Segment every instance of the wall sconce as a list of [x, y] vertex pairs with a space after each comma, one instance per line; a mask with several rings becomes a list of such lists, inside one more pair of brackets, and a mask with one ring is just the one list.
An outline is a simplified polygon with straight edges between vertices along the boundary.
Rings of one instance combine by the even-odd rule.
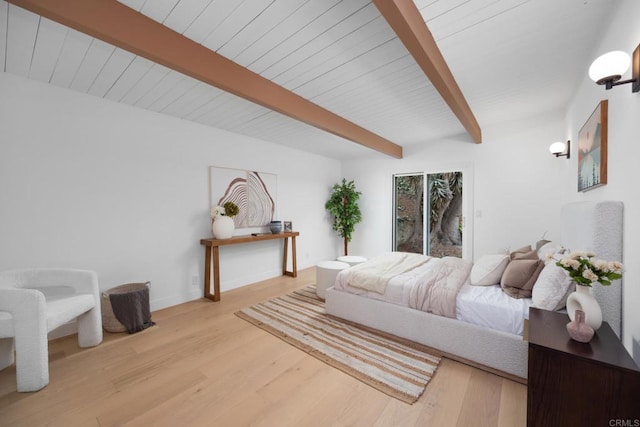
[[[632, 83], [632, 92], [640, 92], [640, 45], [633, 51], [633, 59], [626, 52], [618, 51], [613, 51], [605, 54], [597, 58], [591, 65], [589, 69], [589, 74], [590, 78], [600, 85], [604, 85], [607, 90], [615, 86], [630, 83]], [[632, 78], [627, 80], [620, 80], [622, 76], [628, 70], [630, 62], [632, 62]]]
[[570, 159], [570, 139], [566, 144], [563, 142], [554, 142], [549, 148], [550, 152], [557, 157], [561, 157], [564, 156], [568, 159]]

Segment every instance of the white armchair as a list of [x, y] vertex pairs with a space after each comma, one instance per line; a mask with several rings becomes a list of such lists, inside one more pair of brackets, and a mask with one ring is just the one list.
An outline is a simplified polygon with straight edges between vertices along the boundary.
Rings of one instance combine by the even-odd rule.
[[80, 347], [92, 347], [102, 343], [101, 309], [97, 274], [92, 271], [65, 269], [25, 269], [0, 272], [0, 370], [16, 363], [17, 388], [19, 392], [37, 391], [49, 384], [48, 353], [48, 332], [76, 318], [78, 326], [78, 343]]

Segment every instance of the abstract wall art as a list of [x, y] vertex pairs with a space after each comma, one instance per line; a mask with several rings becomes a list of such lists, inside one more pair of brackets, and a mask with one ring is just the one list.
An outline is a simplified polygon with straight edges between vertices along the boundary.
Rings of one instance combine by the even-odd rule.
[[210, 192], [210, 200], [211, 206], [221, 206], [228, 201], [233, 201], [240, 209], [240, 213], [233, 219], [237, 228], [258, 227], [267, 225], [276, 216], [277, 184], [277, 176], [274, 174], [252, 171], [211, 166], [209, 170]]

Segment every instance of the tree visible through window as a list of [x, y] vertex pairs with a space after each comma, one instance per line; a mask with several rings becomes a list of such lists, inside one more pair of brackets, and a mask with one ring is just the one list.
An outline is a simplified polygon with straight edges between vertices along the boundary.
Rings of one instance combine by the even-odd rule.
[[[394, 250], [407, 252], [420, 253], [438, 257], [449, 256], [462, 257], [462, 172], [445, 172], [447, 173], [395, 175], [394, 180], [395, 221], [394, 226]], [[425, 224], [429, 225], [428, 230]]]

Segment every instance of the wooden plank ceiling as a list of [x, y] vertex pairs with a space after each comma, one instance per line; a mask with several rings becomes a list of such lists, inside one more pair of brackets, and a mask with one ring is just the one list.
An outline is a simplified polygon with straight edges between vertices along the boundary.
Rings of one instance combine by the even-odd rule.
[[[380, 137], [406, 147], [470, 132], [467, 123], [464, 127], [372, 2], [363, 0], [167, 0], [161, 1], [125, 0], [123, 4], [266, 79]], [[605, 0], [528, 1], [524, 0], [416, 0], [415, 2], [474, 112], [482, 124], [520, 118], [546, 110], [563, 108], [571, 95], [576, 75], [589, 63], [589, 52], [576, 46], [589, 46], [597, 40], [596, 23], [610, 12]], [[375, 156], [367, 149], [216, 88], [152, 61], [0, 0], [0, 70], [123, 103], [336, 158]]]

